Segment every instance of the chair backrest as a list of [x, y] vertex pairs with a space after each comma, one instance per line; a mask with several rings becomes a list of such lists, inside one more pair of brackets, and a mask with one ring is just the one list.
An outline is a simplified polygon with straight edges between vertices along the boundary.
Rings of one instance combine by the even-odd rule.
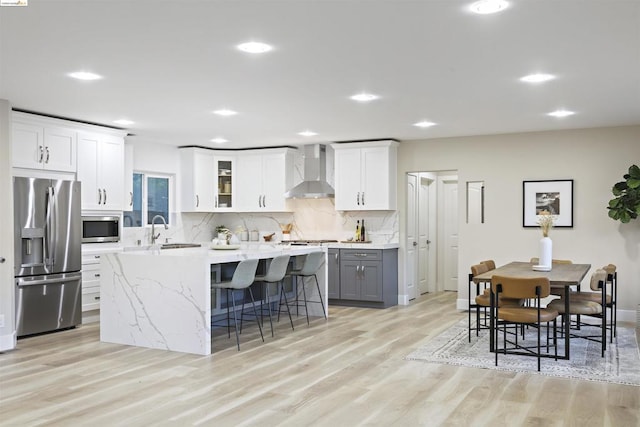
[[496, 264], [495, 264], [494, 260], [484, 260], [486, 261], [481, 261], [481, 264], [485, 264], [488, 268], [488, 271], [493, 270], [496, 268]]
[[482, 263], [474, 265], [471, 266], [471, 271], [472, 277], [482, 274], [488, 271], [489, 271], [489, 269], [487, 265]]
[[492, 292], [497, 293], [498, 289], [498, 285], [501, 285], [501, 292], [500, 296], [503, 298], [526, 299], [537, 297], [536, 288], [540, 286], [540, 298], [544, 298], [550, 295], [550, 283], [548, 277], [536, 277], [526, 278], [494, 275], [492, 278]]
[[312, 275], [316, 273], [321, 266], [324, 260], [324, 256], [325, 256], [324, 252], [314, 252], [307, 254], [304, 262], [300, 272], [301, 275]]
[[613, 276], [613, 275], [616, 271], [617, 268], [616, 265], [612, 264], [608, 264], [608, 265], [602, 267], [602, 269], [606, 271], [608, 276]]
[[256, 272], [258, 264], [258, 259], [247, 259], [239, 262], [234, 273], [232, 277], [231, 283], [231, 287], [239, 289], [249, 287], [254, 281]]
[[283, 255], [272, 258], [267, 271], [263, 278], [267, 282], [279, 282], [284, 278], [290, 258], [290, 255]]
[[600, 291], [601, 288], [607, 280], [607, 271], [604, 269], [598, 269], [591, 275], [590, 282], [590, 286], [591, 290], [596, 291]]

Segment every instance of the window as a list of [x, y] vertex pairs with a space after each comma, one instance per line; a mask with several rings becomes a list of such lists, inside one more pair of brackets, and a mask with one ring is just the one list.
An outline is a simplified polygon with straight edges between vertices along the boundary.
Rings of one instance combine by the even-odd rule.
[[141, 227], [151, 224], [153, 218], [157, 215], [162, 216], [168, 225], [170, 223], [169, 212], [171, 204], [172, 193], [171, 189], [173, 177], [159, 174], [141, 173], [137, 172], [133, 174], [133, 210], [124, 213], [124, 218], [123, 222], [125, 227]]

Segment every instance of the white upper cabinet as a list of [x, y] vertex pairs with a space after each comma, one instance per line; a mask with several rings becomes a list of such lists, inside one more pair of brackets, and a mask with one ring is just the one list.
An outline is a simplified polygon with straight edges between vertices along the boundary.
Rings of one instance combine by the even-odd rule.
[[124, 175], [123, 198], [123, 211], [133, 211], [133, 192], [134, 148], [132, 143], [125, 143], [124, 148]]
[[38, 120], [36, 116], [14, 112], [14, 116], [12, 136], [12, 161], [13, 167], [68, 172], [76, 173], [76, 158], [77, 134], [74, 129], [54, 125]]
[[272, 212], [287, 211], [287, 201], [284, 196], [285, 192], [289, 190], [293, 182], [293, 157], [292, 150], [288, 148], [279, 148], [277, 149], [269, 149], [245, 151], [238, 154], [237, 167], [237, 173], [238, 177], [236, 187], [237, 211], [249, 212], [264, 211]]
[[397, 142], [389, 140], [367, 142], [331, 144], [335, 151], [335, 210], [353, 211], [366, 210], [395, 210], [397, 205], [396, 201], [397, 165]]
[[80, 131], [78, 135], [78, 158], [77, 179], [82, 182], [82, 210], [100, 210], [123, 211], [124, 189], [124, 141], [122, 137], [94, 132], [88, 132]]
[[217, 170], [214, 167], [214, 152], [210, 150], [195, 148], [180, 148], [180, 155], [181, 193], [181, 211], [186, 212], [212, 212], [215, 208], [216, 194], [215, 187]]
[[236, 205], [236, 177], [237, 173], [236, 168], [236, 160], [235, 156], [227, 156], [214, 153], [214, 169], [217, 176], [215, 191], [215, 211], [235, 211]]

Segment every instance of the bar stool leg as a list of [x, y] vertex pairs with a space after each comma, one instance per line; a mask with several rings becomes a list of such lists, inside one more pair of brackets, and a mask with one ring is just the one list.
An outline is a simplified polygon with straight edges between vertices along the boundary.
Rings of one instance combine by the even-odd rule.
[[314, 274], [314, 278], [316, 283], [316, 286], [318, 293], [323, 312], [324, 318], [327, 319], [327, 316], [323, 300], [322, 299], [322, 294], [320, 290], [319, 284], [316, 274]]

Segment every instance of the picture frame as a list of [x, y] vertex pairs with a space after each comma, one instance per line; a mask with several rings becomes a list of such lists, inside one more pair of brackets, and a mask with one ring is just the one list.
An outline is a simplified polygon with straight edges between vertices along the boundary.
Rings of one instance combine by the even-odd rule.
[[523, 227], [539, 227], [538, 222], [539, 216], [545, 212], [555, 216], [554, 228], [573, 228], [573, 179], [565, 179], [563, 180], [547, 180], [523, 181]]

